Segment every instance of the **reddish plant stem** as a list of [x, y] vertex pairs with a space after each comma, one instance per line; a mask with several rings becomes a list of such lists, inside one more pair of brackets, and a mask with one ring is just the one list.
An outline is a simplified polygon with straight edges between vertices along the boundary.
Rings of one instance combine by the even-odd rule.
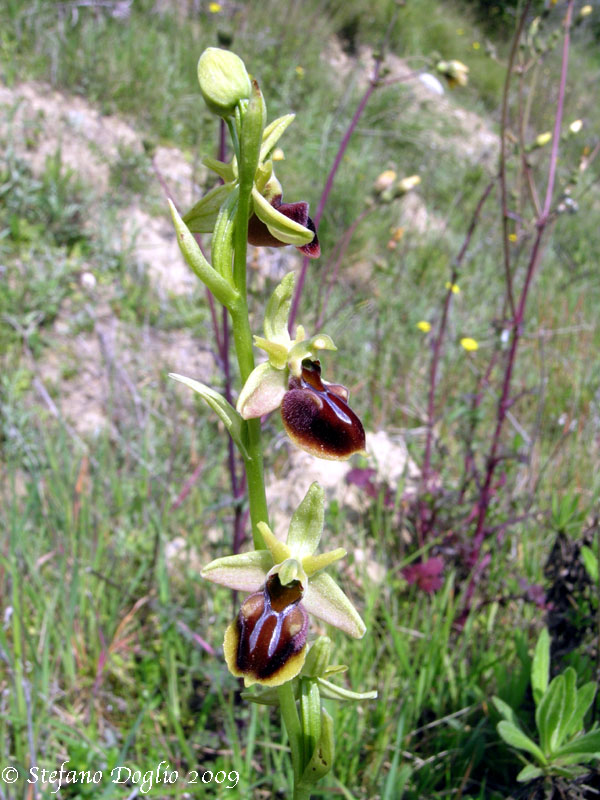
[[519, 342], [521, 337], [527, 300], [532, 281], [539, 259], [542, 240], [549, 221], [556, 174], [560, 133], [562, 123], [566, 85], [570, 39], [570, 29], [573, 6], [573, 0], [569, 0], [565, 21], [565, 31], [557, 106], [548, 174], [548, 180], [544, 204], [541, 214], [536, 223], [537, 232], [527, 269], [525, 281], [521, 294], [519, 304], [512, 322], [512, 339], [506, 363], [501, 395], [498, 403], [496, 424], [488, 457], [485, 478], [478, 502], [478, 515], [474, 538], [474, 552], [477, 556], [485, 535], [484, 526], [491, 499], [491, 488], [495, 470], [499, 460], [498, 455], [501, 434], [508, 410], [511, 404], [510, 398], [511, 384]]
[[517, 29], [512, 44], [507, 67], [506, 79], [504, 84], [501, 115], [500, 150], [499, 164], [502, 212], [503, 249], [506, 290], [507, 297], [512, 317], [514, 318], [515, 310], [510, 259], [509, 220], [508, 197], [506, 173], [506, 136], [508, 124], [509, 93], [512, 75], [519, 44], [532, 0], [527, 0], [519, 21]]
[[[379, 82], [379, 76], [383, 60], [383, 47], [380, 55], [376, 58], [371, 76], [366, 90], [341, 141], [335, 158], [322, 193], [317, 210], [313, 219], [317, 229], [323, 213], [326, 203], [331, 192], [336, 175], [352, 135], [360, 119], [371, 96]], [[289, 318], [289, 331], [293, 331], [300, 300], [310, 259], [305, 256], [302, 262], [302, 266], [295, 290]]]
[[[469, 246], [483, 207], [495, 183], [495, 179], [488, 184], [480, 198], [475, 210], [463, 243], [454, 263], [448, 289], [445, 296], [440, 323], [437, 334], [434, 339], [429, 381], [429, 386], [427, 412], [427, 430], [424, 456], [421, 474], [421, 493], [427, 490], [427, 486], [431, 470], [431, 457], [435, 419], [435, 402], [439, 365], [444, 337], [446, 332], [448, 316], [453, 293], [453, 287], [458, 277], [459, 271]], [[421, 502], [419, 512], [419, 541], [421, 548], [430, 526], [427, 514], [427, 505]]]

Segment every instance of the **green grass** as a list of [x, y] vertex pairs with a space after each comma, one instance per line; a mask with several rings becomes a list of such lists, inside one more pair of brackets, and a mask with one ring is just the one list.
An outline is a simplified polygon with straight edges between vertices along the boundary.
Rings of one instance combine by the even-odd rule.
[[[157, 143], [183, 147], [192, 158], [214, 148], [215, 126], [202, 109], [194, 69], [199, 54], [223, 29], [234, 34], [233, 46], [261, 81], [272, 118], [293, 108], [298, 117], [281, 142], [287, 159], [276, 166], [288, 201], [308, 198], [313, 209], [341, 138], [363, 89], [356, 71], [347, 82], [323, 61], [335, 33], [349, 52], [377, 44], [397, 4], [377, 0], [366, 11], [363, 3], [243, 3], [219, 13], [157, 11], [155, 2], [135, 2], [126, 21], [82, 6], [75, 17], [42, 0], [11, 0], [0, 13], [0, 76], [9, 86], [33, 78], [85, 97], [105, 113], [123, 114], [144, 136], [144, 151], [122, 146], [110, 168], [110, 196], [98, 199], [56, 152], [36, 175], [6, 133], [0, 169], [0, 765], [57, 767], [67, 757], [73, 768], [111, 770], [117, 763], [146, 772], [164, 760], [181, 774], [178, 783], [151, 793], [173, 798], [200, 791], [182, 780], [193, 769], [240, 773], [235, 790], [206, 783], [201, 790], [208, 797], [287, 797], [290, 765], [276, 710], [243, 704], [220, 655], [223, 629], [234, 613], [230, 592], [208, 586], [198, 575], [201, 564], [230, 550], [232, 513], [223, 435], [205, 408], [168, 385], [146, 344], [148, 330], [192, 332], [201, 348], [212, 348], [204, 291], [170, 298], [157, 290], [146, 271], [132, 263], [130, 242], [119, 242], [119, 214], [135, 199], [157, 211], [159, 192], [149, 167]], [[338, 732], [336, 767], [314, 796], [393, 800], [459, 796], [494, 800], [514, 795], [519, 760], [497, 737], [493, 693], [510, 702], [526, 725], [533, 711], [526, 689], [530, 655], [544, 612], [526, 599], [522, 581], [549, 586], [543, 569], [561, 525], [550, 511], [551, 497], [576, 497], [581, 511], [568, 533], [575, 541], [592, 522], [597, 494], [599, 392], [597, 307], [600, 300], [597, 163], [581, 173], [581, 157], [594, 149], [600, 114], [589, 100], [598, 81], [598, 56], [586, 27], [575, 31], [565, 119], [583, 118], [583, 132], [567, 137], [561, 148], [559, 179], [577, 201], [578, 211], [557, 216], [532, 293], [514, 383], [518, 399], [503, 444], [508, 454], [490, 523], [498, 527], [490, 566], [464, 624], [456, 625], [467, 590], [460, 538], [475, 495], [458, 496], [465, 438], [476, 421], [475, 456], [483, 463], [495, 412], [498, 371], [474, 421], [470, 401], [493, 349], [502, 347], [502, 256], [497, 192], [485, 207], [458, 282], [441, 362], [434, 462], [441, 490], [432, 500], [437, 514], [435, 543], [449, 560], [442, 588], [431, 596], [405, 583], [400, 571], [416, 554], [414, 506], [400, 495], [393, 511], [379, 498], [358, 518], [339, 506], [328, 510], [326, 535], [350, 551], [350, 566], [338, 573], [340, 582], [360, 607], [370, 632], [358, 647], [334, 633], [335, 660], [350, 667], [338, 680], [357, 690], [379, 689], [378, 700], [357, 707], [327, 702]], [[334, 245], [364, 209], [376, 177], [385, 167], [423, 178], [418, 193], [433, 227], [422, 236], [402, 201], [378, 208], [356, 229], [332, 291], [325, 327], [340, 349], [323, 359], [325, 379], [346, 383], [369, 429], [405, 430], [412, 456], [421, 463], [432, 337], [416, 329], [420, 319], [437, 324], [451, 267], [491, 170], [455, 148], [464, 133], [453, 114], [440, 118], [433, 102], [416, 102], [409, 83], [377, 89], [350, 144], [319, 230], [324, 257], [312, 265], [299, 319], [312, 331], [319, 311]], [[450, 105], [480, 113], [495, 132], [508, 43], [482, 27], [470, 7], [430, 0], [401, 5], [389, 37], [393, 53], [421, 64], [455, 57], [470, 65], [470, 85], [449, 95]], [[51, 413], [82, 370], [68, 346], [80, 336], [94, 337], [99, 312], [112, 314], [148, 370], [130, 374], [135, 393], [124, 387], [121, 372], [102, 385], [107, 423], [97, 434], [79, 434]], [[553, 49], [543, 60], [526, 140], [551, 127], [559, 54]], [[60, 791], [65, 797], [121, 797], [126, 790], [105, 780], [101, 790], [80, 784]], [[590, 633], [569, 657], [581, 675], [593, 675], [594, 655]], [[377, 583], [351, 558], [356, 546], [385, 569]], [[516, 282], [521, 283], [531, 240], [530, 230], [515, 244]], [[533, 175], [544, 190], [548, 149], [530, 153]], [[26, 149], [34, 152], [45, 132], [41, 116], [28, 123]], [[171, 505], [198, 463], [202, 474], [179, 508]], [[95, 294], [85, 293], [80, 276], [91, 270], [98, 280]], [[467, 355], [458, 343], [462, 336], [475, 336], [481, 349]], [[42, 369], [56, 357], [59, 377], [44, 383]], [[251, 294], [257, 313], [271, 284]], [[573, 614], [587, 614], [583, 596], [573, 596]], [[390, 249], [391, 230], [402, 226], [405, 235]], [[215, 657], [203, 650], [199, 636], [216, 650]], [[268, 474], [280, 454], [268, 454]]]

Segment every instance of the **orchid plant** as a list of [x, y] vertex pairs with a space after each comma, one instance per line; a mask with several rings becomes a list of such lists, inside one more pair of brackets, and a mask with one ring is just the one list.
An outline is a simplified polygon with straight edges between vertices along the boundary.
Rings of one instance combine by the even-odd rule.
[[[360, 640], [367, 630], [359, 614], [326, 569], [347, 554], [343, 547], [316, 554], [324, 528], [324, 491], [314, 482], [291, 518], [285, 542], [270, 529], [265, 491], [260, 417], [280, 408], [283, 426], [294, 443], [319, 458], [344, 459], [365, 449], [365, 433], [359, 418], [350, 408], [345, 387], [322, 380], [319, 353], [337, 349], [325, 332], [309, 337], [298, 324], [293, 340], [287, 328], [294, 289], [294, 274], [287, 275], [273, 293], [265, 309], [263, 335], [252, 336], [248, 312], [246, 281], [247, 243], [259, 246], [296, 246], [310, 257], [318, 257], [321, 248], [305, 202], [284, 204], [282, 187], [276, 177], [271, 156], [277, 142], [294, 118], [292, 113], [266, 124], [266, 105], [257, 82], [250, 79], [242, 60], [230, 51], [209, 47], [199, 58], [198, 73], [201, 92], [210, 111], [224, 120], [230, 133], [233, 153], [230, 163], [207, 157], [203, 161], [222, 181], [182, 216], [170, 202], [178, 243], [188, 265], [229, 312], [242, 384], [235, 409], [220, 393], [188, 376], [170, 375], [198, 393], [221, 419], [242, 457], [246, 473], [254, 550], [218, 558], [201, 571], [205, 579], [249, 594], [224, 633], [224, 655], [230, 673], [243, 679], [246, 687], [257, 684], [260, 690], [242, 693], [248, 701], [279, 706], [288, 737], [294, 775], [293, 800], [309, 799], [312, 787], [331, 769], [334, 756], [333, 721], [322, 706], [321, 698], [358, 701], [375, 698], [376, 692], [355, 693], [328, 680], [346, 667], [330, 664], [332, 641], [324, 635], [311, 641], [309, 613]], [[212, 233], [210, 263], [204, 255], [193, 234]], [[268, 357], [256, 366], [253, 345]]]

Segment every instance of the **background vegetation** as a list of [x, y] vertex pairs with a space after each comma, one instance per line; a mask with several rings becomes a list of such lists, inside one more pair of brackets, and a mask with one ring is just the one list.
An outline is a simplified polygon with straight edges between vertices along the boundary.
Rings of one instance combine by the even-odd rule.
[[[108, 769], [122, 761], [145, 772], [166, 758], [174, 769], [239, 770], [236, 790], [204, 786], [205, 796], [285, 797], [287, 764], [274, 711], [243, 704], [220, 656], [221, 632], [233, 612], [231, 596], [201, 582], [198, 567], [231, 547], [232, 496], [226, 469], [226, 442], [206, 413], [165, 381], [171, 363], [162, 346], [193, 342], [216, 386], [220, 380], [208, 305], [200, 287], [172, 293], [157, 284], [135, 248], [147, 231], [124, 234], [123, 222], [134, 206], [158, 221], [166, 218], [158, 149], [179, 147], [178, 159], [192, 167], [196, 197], [206, 179], [197, 157], [216, 150], [217, 132], [202, 107], [194, 67], [203, 47], [228, 40], [259, 79], [273, 118], [293, 108], [298, 117], [283, 141], [285, 160], [278, 168], [289, 200], [307, 198], [314, 208], [342, 137], [369, 78], [372, 52], [389, 28], [386, 84], [375, 90], [346, 151], [319, 229], [324, 257], [311, 266], [299, 318], [311, 330], [319, 317], [335, 246], [370, 201], [373, 182], [384, 168], [422, 177], [418, 192], [369, 212], [351, 239], [322, 317], [338, 347], [334, 380], [347, 384], [367, 428], [403, 434], [416, 465], [422, 464], [433, 337], [416, 323], [438, 325], [448, 279], [479, 199], [497, 170], [500, 107], [510, 41], [518, 10], [513, 3], [375, 2], [227, 3], [137, 1], [94, 3], [7, 0], [0, 13], [1, 144], [0, 175], [0, 764], [55, 766], [67, 758], [76, 769]], [[353, 689], [379, 689], [379, 699], [362, 707], [330, 705], [339, 736], [336, 768], [317, 796], [355, 798], [530, 797], [589, 797], [599, 778], [517, 788], [518, 756], [498, 737], [492, 694], [509, 702], [532, 731], [533, 701], [527, 689], [532, 647], [545, 620], [553, 636], [553, 670], [575, 666], [580, 683], [597, 677], [597, 593], [580, 559], [580, 546], [596, 541], [600, 438], [599, 227], [598, 161], [580, 168], [599, 148], [597, 8], [574, 28], [564, 125], [582, 119], [582, 130], [561, 142], [557, 193], [565, 208], [554, 221], [529, 300], [502, 463], [490, 516], [489, 565], [469, 595], [469, 513], [477, 487], [461, 490], [466, 445], [483, 460], [493, 430], [498, 383], [483, 381], [491, 354], [505, 352], [501, 217], [497, 186], [483, 208], [458, 280], [439, 372], [432, 472], [418, 502], [403, 486], [370, 486], [368, 510], [358, 515], [335, 503], [328, 510], [329, 537], [364, 555], [340, 579], [362, 609], [369, 633], [360, 647], [334, 637]], [[46, 141], [52, 120], [42, 111], [15, 134], [19, 86], [32, 80], [39, 96], [82, 97], [104, 115], [123, 117], [139, 136], [113, 153], [107, 188], [63, 160], [60, 141], [45, 160], [33, 158]], [[526, 133], [528, 145], [553, 125], [560, 58], [558, 41], [543, 57]], [[439, 99], [406, 73], [432, 68], [440, 58], [462, 60], [470, 69], [469, 85]], [[263, 299], [279, 269], [296, 267], [298, 254], [286, 251], [266, 264], [256, 256], [252, 292]], [[431, 593], [403, 569], [421, 557], [442, 559], [441, 587]], [[285, 474], [287, 456], [278, 419], [266, 422], [276, 441], [267, 473]], [[559, 28], [565, 3], [536, 5], [548, 32]], [[525, 235], [514, 243], [515, 280], [522, 281], [531, 240]], [[545, 189], [547, 149], [527, 152], [534, 176]], [[102, 410], [96, 426], [77, 424], [100, 392]], [[433, 520], [422, 552], [418, 535], [422, 503]], [[88, 797], [97, 787], [63, 787], [64, 797]], [[160, 796], [182, 796], [189, 786], [161, 787]], [[480, 348], [468, 354], [459, 344], [462, 337], [476, 338]], [[123, 788], [106, 784], [101, 797], [121, 797]], [[6, 785], [0, 797], [24, 797]], [[93, 358], [100, 378], [87, 380]]]

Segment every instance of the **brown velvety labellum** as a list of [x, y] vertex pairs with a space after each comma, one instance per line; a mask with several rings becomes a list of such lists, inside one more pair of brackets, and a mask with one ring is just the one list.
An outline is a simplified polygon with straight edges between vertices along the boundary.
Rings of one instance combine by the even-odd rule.
[[282, 419], [287, 432], [293, 442], [317, 457], [329, 459], [346, 459], [356, 452], [365, 451], [365, 434], [361, 421], [346, 403], [347, 395], [343, 387], [322, 383], [319, 361], [305, 360], [302, 365], [302, 373], [300, 378], [292, 377], [289, 382], [289, 389], [284, 396], [281, 407]]
[[[295, 203], [287, 204], [281, 203], [281, 195], [271, 199], [271, 205], [287, 217], [312, 231], [314, 235], [312, 242], [297, 248], [313, 259], [320, 256], [320, 247], [314, 223], [308, 215], [308, 203], [302, 201]], [[254, 214], [249, 218], [248, 231], [248, 242], [255, 246], [285, 247], [286, 243], [279, 240], [270, 233], [266, 224]]]
[[263, 589], [247, 598], [241, 607], [237, 622], [237, 629], [239, 636], [236, 659], [236, 665], [240, 672], [251, 675], [260, 680], [271, 678], [282, 669], [292, 656], [301, 651], [305, 645], [308, 625], [308, 616], [300, 602], [302, 595], [302, 586], [297, 580], [285, 587], [280, 583], [278, 575], [272, 575]]

